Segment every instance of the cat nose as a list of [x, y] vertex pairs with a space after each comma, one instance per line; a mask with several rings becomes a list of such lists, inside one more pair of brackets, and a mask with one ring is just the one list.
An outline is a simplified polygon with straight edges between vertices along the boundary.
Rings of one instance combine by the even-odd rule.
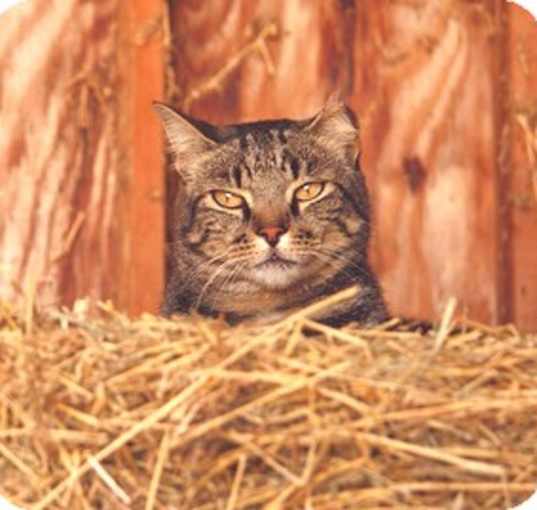
[[283, 228], [276, 226], [268, 226], [270, 227], [265, 227], [259, 230], [258, 234], [265, 238], [269, 245], [273, 247], [277, 244], [280, 238], [285, 232]]

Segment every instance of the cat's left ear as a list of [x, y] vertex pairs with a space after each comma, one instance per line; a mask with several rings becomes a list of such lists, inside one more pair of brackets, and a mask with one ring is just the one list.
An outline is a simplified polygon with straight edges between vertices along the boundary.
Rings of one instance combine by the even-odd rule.
[[358, 121], [354, 114], [344, 103], [340, 98], [338, 94], [331, 95], [320, 112], [311, 119], [305, 127], [305, 131], [309, 132], [317, 138], [323, 145], [331, 150], [342, 153], [350, 153], [355, 160], [358, 156], [360, 151], [359, 136], [359, 126]]
[[195, 123], [193, 119], [181, 115], [168, 106], [158, 102], [154, 102], [153, 107], [155, 111], [161, 119], [171, 150], [175, 156], [175, 164], [176, 168], [183, 177], [188, 180], [189, 176], [189, 169], [196, 159], [203, 155], [208, 151], [217, 146], [217, 142], [208, 137]]

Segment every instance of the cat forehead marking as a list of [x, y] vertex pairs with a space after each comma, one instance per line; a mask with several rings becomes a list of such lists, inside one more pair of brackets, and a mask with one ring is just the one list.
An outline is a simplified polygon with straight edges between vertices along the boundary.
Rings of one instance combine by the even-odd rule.
[[232, 145], [235, 151], [239, 153], [242, 165], [246, 167], [248, 175], [251, 178], [258, 174], [263, 174], [272, 172], [277, 169], [281, 169], [285, 162], [285, 154], [289, 152], [287, 144], [288, 138], [286, 133], [287, 129], [280, 127], [271, 127], [265, 126], [261, 127], [252, 128], [248, 131], [241, 133], [238, 138], [232, 139]]
[[289, 156], [289, 149], [278, 141], [274, 140], [265, 140], [264, 143], [258, 143], [252, 142], [246, 149], [241, 151], [241, 157], [243, 164], [246, 168], [250, 178], [276, 174], [283, 175], [286, 168], [286, 160]]

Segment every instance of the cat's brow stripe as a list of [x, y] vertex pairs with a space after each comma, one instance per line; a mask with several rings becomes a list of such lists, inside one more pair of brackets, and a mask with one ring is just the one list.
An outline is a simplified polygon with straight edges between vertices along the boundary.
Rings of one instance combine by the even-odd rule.
[[252, 169], [247, 162], [246, 159], [245, 159], [241, 167], [243, 169], [244, 169], [250, 180], [253, 179], [253, 173]]
[[[296, 156], [293, 155], [289, 149], [285, 148], [282, 151], [282, 164], [281, 168], [285, 171], [287, 170], [286, 166], [290, 169], [294, 179], [296, 180], [298, 178], [300, 169], [300, 164]], [[285, 162], [288, 162], [288, 165], [285, 165]]]
[[234, 166], [232, 170], [232, 174], [236, 187], [241, 188], [242, 180], [242, 174], [241, 170], [239, 166]]

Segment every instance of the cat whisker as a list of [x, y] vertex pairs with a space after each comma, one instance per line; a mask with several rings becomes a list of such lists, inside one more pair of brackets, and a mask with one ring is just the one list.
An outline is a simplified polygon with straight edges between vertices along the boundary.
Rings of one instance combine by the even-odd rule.
[[238, 277], [243, 270], [247, 265], [248, 264], [247, 260], [241, 263], [237, 264], [237, 265], [230, 273], [220, 286], [220, 289], [222, 289], [229, 285], [233, 283], [234, 278]]
[[222, 263], [213, 273], [204, 285], [200, 291], [194, 308], [197, 310], [201, 304], [203, 298], [206, 292], [210, 286], [216, 279], [224, 270], [229, 265], [234, 261], [228, 260]]
[[203, 273], [209, 266], [222, 259], [227, 259], [231, 254], [233, 247], [229, 247], [226, 251], [221, 254], [214, 257], [196, 266], [194, 270], [187, 274], [183, 283], [182, 288], [186, 288], [191, 282]]
[[363, 276], [369, 276], [366, 270], [359, 264], [349, 256], [331, 251], [325, 249], [319, 248], [314, 252], [311, 253], [315, 255], [320, 255], [324, 256], [324, 260], [332, 262], [337, 261], [341, 262], [344, 265], [339, 269], [343, 269], [344, 272], [350, 276], [354, 276], [353, 272], [349, 271], [349, 269], [354, 269], [358, 273]]
[[[202, 302], [204, 296], [210, 287], [217, 279], [226, 268], [231, 264], [235, 264], [249, 258], [248, 256], [245, 257], [243, 256], [224, 261], [213, 273], [201, 289], [196, 302], [195, 309], [198, 309]], [[237, 271], [237, 267], [242, 269], [248, 262], [244, 262], [244, 266], [240, 264], [231, 271], [231, 276]], [[226, 281], [229, 276], [230, 275], [226, 275]]]

